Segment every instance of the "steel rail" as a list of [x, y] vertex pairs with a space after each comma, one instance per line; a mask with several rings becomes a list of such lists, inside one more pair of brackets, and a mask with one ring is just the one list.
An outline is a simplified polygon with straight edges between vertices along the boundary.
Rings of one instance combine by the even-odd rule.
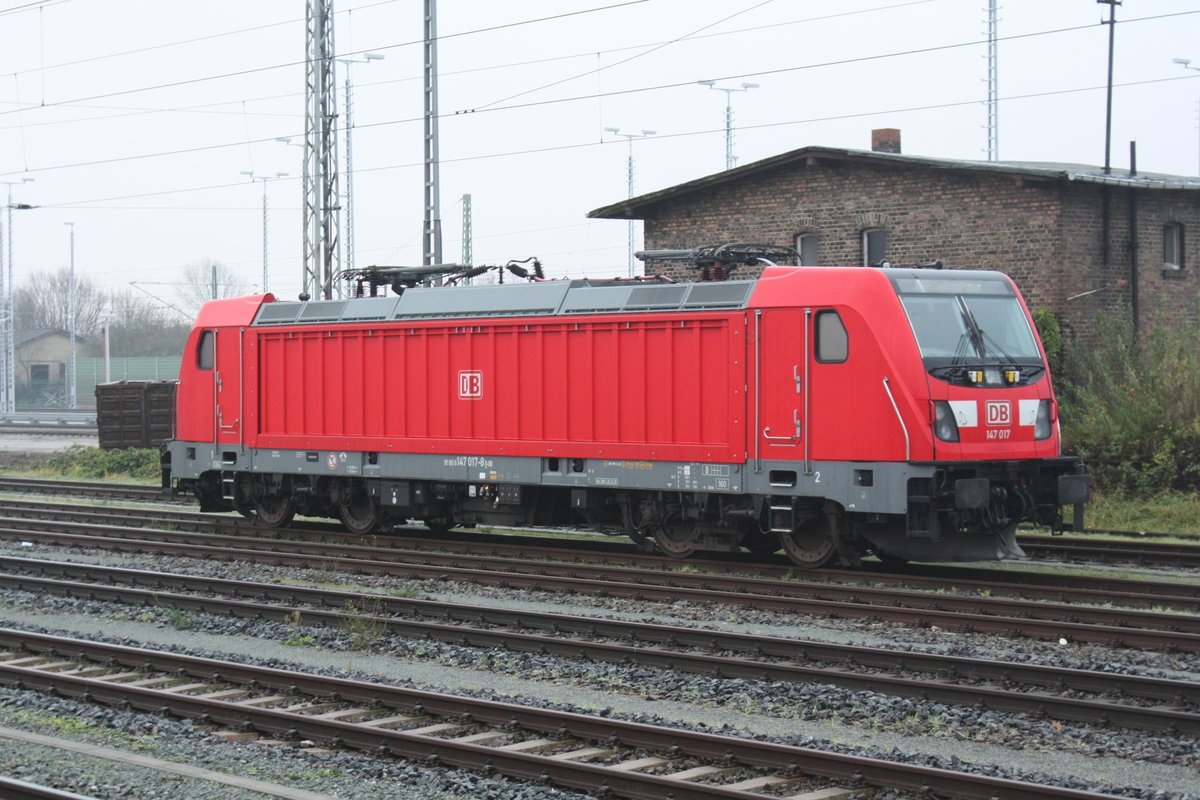
[[1098, 539], [1065, 540], [1061, 537], [1024, 535], [1017, 537], [1019, 543], [1027, 552], [1044, 556], [1066, 557], [1074, 559], [1087, 558], [1108, 562], [1131, 561], [1146, 563], [1169, 564], [1175, 566], [1200, 566], [1200, 546], [1178, 543], [1136, 541], [1130, 542], [1121, 540], [1109, 541]]
[[[1021, 534], [1016, 538], [1019, 544], [1032, 551], [1067, 557], [1083, 557], [1109, 561], [1140, 560], [1152, 563], [1164, 563], [1191, 565], [1200, 565], [1200, 545], [1125, 542], [1120, 540], [1064, 538], [1033, 534]], [[189, 498], [174, 497], [168, 491], [156, 486], [48, 479], [23, 478], [0, 476], [0, 492], [29, 492], [47, 494], [71, 494], [88, 497], [105, 497], [152, 501], [189, 502]], [[1159, 532], [1126, 532], [1089, 529], [1087, 533], [1125, 533], [1142, 537], [1175, 537], [1200, 539], [1200, 535]]]
[[[459, 531], [437, 537], [427, 536], [425, 528], [403, 528], [368, 538], [337, 527], [309, 522], [305, 527], [265, 528], [239, 517], [180, 510], [172, 508], [84, 507], [76, 504], [0, 499], [0, 514], [81, 522], [105, 521], [123, 525], [168, 524], [176, 530], [271, 538], [295, 542], [317, 538], [355, 544], [371, 539], [377, 549], [412, 550], [497, 555], [521, 560], [576, 561], [589, 556], [610, 564], [614, 562], [678, 572], [679, 559], [650, 556], [609, 540], [560, 540], [548, 546], [545, 538], [511, 533], [482, 535]], [[1056, 574], [929, 564], [908, 564], [900, 570], [871, 568], [870, 561], [859, 570], [829, 569], [805, 571], [808, 582], [858, 582], [949, 589], [956, 592], [983, 590], [990, 594], [1096, 605], [1102, 602], [1129, 607], [1166, 607], [1200, 612], [1200, 584], [1079, 575]], [[795, 566], [785, 559], [754, 557], [753, 561], [734, 553], [719, 561], [692, 557], [687, 563], [707, 572], [753, 572], [762, 577], [795, 575]]]
[[[485, 546], [450, 540], [441, 540], [442, 553], [431, 552], [405, 537], [380, 535], [371, 546], [359, 544], [368, 537], [326, 528], [299, 528], [271, 529], [231, 517], [165, 509], [81, 508], [74, 505], [0, 501], [0, 514], [88, 524], [140, 525], [146, 523], [173, 524], [178, 530], [164, 531], [138, 527], [127, 536], [143, 536], [161, 541], [182, 538], [181, 529], [203, 534], [209, 542], [239, 548], [287, 547], [296, 552], [322, 553], [334, 550], [410, 560], [462, 564], [463, 552], [487, 551], [509, 560], [501, 563], [512, 569], [533, 569], [530, 563], [539, 559], [551, 563], [537, 569], [554, 570], [563, 562], [574, 563], [573, 550], [541, 545], [542, 539], [524, 536], [505, 537], [539, 545], [491, 543]], [[1180, 611], [1200, 611], [1200, 585], [1113, 578], [1082, 579], [1078, 576], [1041, 576], [1054, 582], [1050, 586], [1018, 581], [1038, 573], [1015, 574], [1007, 571], [963, 568], [910, 567], [903, 575], [873, 571], [817, 570], [805, 574], [809, 581], [789, 580], [788, 584], [803, 584], [853, 581], [953, 589], [956, 593], [984, 589], [989, 596], [1018, 596], [1023, 599], [1133, 607], [1167, 607]], [[598, 551], [599, 560], [653, 568], [654, 583], [715, 588], [723, 583], [742, 591], [745, 585], [755, 584], [764, 593], [788, 593], [780, 581], [769, 578], [769, 571], [752, 564], [732, 565], [727, 562], [688, 560], [705, 570], [741, 572], [737, 578], [678, 572], [679, 559]], [[594, 563], [572, 567], [572, 575], [589, 568], [599, 573], [612, 567]], [[757, 580], [743, 573], [750, 570], [768, 574]]]
[[80, 794], [20, 780], [6, 776], [0, 775], [0, 798], [7, 800], [96, 800], [93, 796]]
[[[149, 668], [205, 679], [302, 694], [410, 714], [438, 716], [487, 725], [516, 727], [551, 734], [562, 740], [581, 739], [724, 763], [775, 771], [787, 776], [816, 776], [872, 786], [910, 790], [970, 800], [1108, 800], [1109, 795], [754, 740], [446, 694], [127, 647], [0, 629], [0, 645], [144, 670]], [[517, 751], [282, 710], [124, 684], [119, 682], [0, 663], [0, 683], [114, 705], [123, 705], [241, 728], [445, 765], [495, 772], [525, 780], [547, 780], [575, 788], [604, 791], [622, 797], [686, 800], [706, 798], [751, 798], [763, 795], [567, 759]]]
[[[505, 585], [529, 585], [529, 575], [536, 575], [539, 582], [567, 591], [588, 590], [600, 594], [646, 597], [677, 601], [688, 591], [702, 592], [701, 600], [828, 615], [883, 619], [911, 624], [948, 626], [956, 629], [1057, 639], [1064, 638], [1115, 644], [1200, 650], [1200, 615], [1029, 601], [999, 597], [970, 597], [827, 583], [765, 581], [737, 577], [703, 576], [648, 570], [621, 569], [615, 576], [613, 568], [570, 564], [530, 563], [517, 559], [476, 559], [472, 568], [463, 566], [463, 557], [425, 553], [400, 556], [405, 559], [382, 562], [340, 558], [327, 552], [311, 555], [295, 551], [313, 550], [310, 544], [289, 542], [289, 552], [261, 548], [260, 542], [241, 542], [241, 547], [191, 545], [173, 541], [163, 544], [150, 542], [150, 533], [140, 528], [135, 539], [127, 539], [128, 529], [53, 521], [0, 518], [0, 536], [71, 545], [85, 544], [93, 533], [108, 533], [108, 537], [91, 541], [113, 549], [147, 551], [157, 544], [158, 551], [208, 558], [242, 559], [311, 566], [313, 557], [351, 569], [425, 578], [453, 575], [464, 581]], [[153, 533], [175, 539], [168, 530]]]
[[0, 476], [0, 492], [19, 492], [56, 495], [65, 494], [77, 496], [150, 501], [163, 501], [171, 499], [162, 488], [145, 485], [108, 482], [74, 481], [4, 476]]
[[[344, 627], [348, 621], [364, 620], [406, 637], [433, 639], [457, 645], [534, 652], [613, 663], [629, 663], [721, 677], [799, 683], [817, 681], [849, 688], [941, 702], [1103, 724], [1200, 734], [1200, 713], [1002, 689], [809, 666], [803, 663], [827, 660], [862, 666], [919, 670], [938, 677], [946, 673], [969, 679], [1024, 681], [1031, 685], [1081, 691], [1107, 692], [1196, 706], [1200, 701], [1200, 686], [1194, 683], [905, 652], [572, 615], [526, 611], [313, 588], [138, 571], [73, 563], [0, 558], [3, 567], [23, 566], [39, 576], [0, 574], [0, 587], [81, 598]], [[273, 601], [269, 604], [165, 591], [180, 589]], [[600, 636], [639, 644], [614, 644], [593, 639]], [[514, 633], [513, 628], [540, 630], [541, 634]], [[125, 588], [122, 583], [152, 588]], [[725, 651], [737, 656], [709, 655]], [[506, 626], [506, 631], [481, 626]], [[788, 659], [784, 664], [765, 658]]]

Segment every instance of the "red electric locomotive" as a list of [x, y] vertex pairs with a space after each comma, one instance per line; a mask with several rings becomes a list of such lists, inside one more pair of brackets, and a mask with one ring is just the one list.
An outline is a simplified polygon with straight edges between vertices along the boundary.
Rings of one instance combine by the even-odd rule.
[[[436, 531], [458, 525], [576, 526], [620, 534], [674, 556], [706, 551], [785, 551], [798, 565], [814, 567], [872, 552], [885, 559], [935, 561], [998, 559], [1022, 555], [1013, 533], [1022, 520], [1061, 529], [1078, 528], [1090, 485], [1077, 459], [1061, 456], [1057, 409], [1043, 352], [1025, 305], [1011, 280], [999, 272], [908, 268], [786, 267], [766, 260], [792, 253], [785, 248], [727, 246], [647, 254], [653, 258], [687, 257], [711, 279], [742, 263], [769, 263], [754, 280], [545, 280], [498, 286], [421, 286], [422, 268], [371, 268], [358, 274], [373, 296], [298, 302], [278, 302], [271, 294], [209, 302], [202, 308], [186, 347], [177, 393], [177, 438], [164, 446], [164, 485], [195, 494], [203, 510], [236, 510], [269, 526], [287, 525], [295, 515], [339, 517], [349, 530], [366, 533], [417, 518]], [[376, 287], [389, 282], [399, 294], [376, 296]], [[1066, 506], [1074, 506], [1074, 523], [1062, 519]]]

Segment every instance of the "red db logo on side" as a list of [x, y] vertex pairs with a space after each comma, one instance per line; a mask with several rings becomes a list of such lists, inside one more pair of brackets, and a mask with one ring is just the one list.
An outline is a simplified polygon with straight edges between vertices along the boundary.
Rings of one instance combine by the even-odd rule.
[[482, 388], [483, 376], [481, 371], [473, 370], [466, 370], [458, 372], [458, 381], [459, 385], [458, 396], [463, 399], [477, 399], [482, 397], [483, 390]]
[[1007, 425], [1011, 424], [1011, 404], [1006, 401], [988, 401], [986, 404], [986, 421], [988, 425]]

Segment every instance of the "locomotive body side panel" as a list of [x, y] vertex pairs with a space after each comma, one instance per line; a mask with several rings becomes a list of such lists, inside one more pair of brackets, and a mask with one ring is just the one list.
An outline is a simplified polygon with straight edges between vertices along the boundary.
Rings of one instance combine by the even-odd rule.
[[745, 351], [744, 315], [737, 313], [668, 317], [495, 320], [474, 320], [468, 325], [433, 322], [394, 322], [383, 325], [253, 329], [258, 339], [258, 390], [261, 419], [253, 445], [258, 448], [359, 450], [395, 452], [727, 462], [745, 460]]

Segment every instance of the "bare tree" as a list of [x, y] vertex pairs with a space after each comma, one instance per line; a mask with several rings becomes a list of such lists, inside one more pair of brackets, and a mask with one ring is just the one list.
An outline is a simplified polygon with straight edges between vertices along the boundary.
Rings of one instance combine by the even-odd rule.
[[[25, 331], [49, 329], [69, 330], [70, 325], [69, 314], [71, 271], [65, 267], [54, 273], [42, 272], [32, 274], [26, 283], [15, 290], [13, 297], [14, 327], [16, 331]], [[75, 334], [90, 337], [98, 331], [98, 317], [105, 304], [105, 297], [90, 280], [77, 273], [74, 282], [76, 315]]]
[[112, 316], [109, 327], [110, 343], [110, 354], [114, 357], [159, 356], [177, 356], [182, 352], [191, 324], [172, 309], [156, 305], [148, 298], [136, 296], [129, 289], [122, 292], [112, 292], [109, 297]]
[[205, 302], [214, 299], [239, 296], [251, 293], [256, 285], [252, 279], [247, 280], [232, 268], [209, 259], [204, 261], [190, 263], [184, 267], [184, 282], [179, 292], [180, 299], [184, 307], [194, 312]]

